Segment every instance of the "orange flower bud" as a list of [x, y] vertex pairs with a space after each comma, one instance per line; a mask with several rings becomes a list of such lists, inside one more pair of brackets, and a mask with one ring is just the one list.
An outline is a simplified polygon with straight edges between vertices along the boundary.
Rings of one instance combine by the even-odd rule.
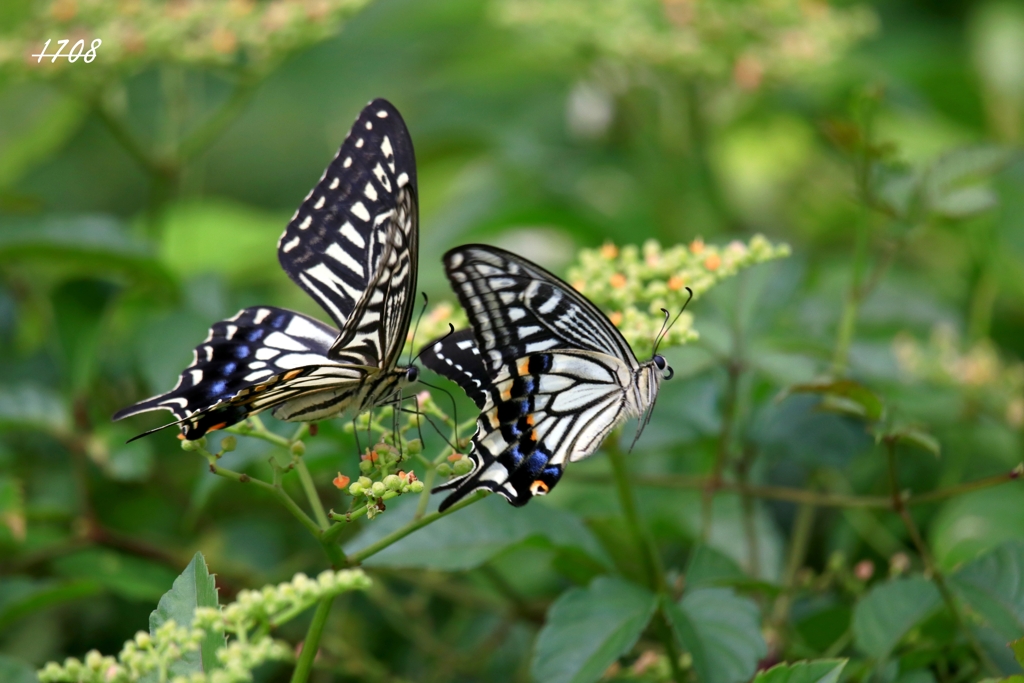
[[454, 462], [459, 460], [464, 456], [458, 453], [453, 453], [446, 458], [450, 462]]
[[680, 276], [676, 275], [671, 277], [668, 281], [667, 285], [670, 290], [675, 291], [681, 290], [684, 287], [685, 283], [684, 279]]
[[721, 257], [717, 254], [711, 254], [704, 260], [704, 265], [708, 270], [713, 271], [717, 270], [721, 264]]
[[701, 254], [704, 250], [705, 246], [703, 241], [701, 238], [697, 238], [691, 242], [690, 247], [690, 251], [695, 255]]
[[609, 319], [617, 328], [621, 323], [624, 315], [620, 312], [616, 311], [609, 314]]
[[623, 288], [627, 282], [626, 278], [623, 274], [619, 273], [615, 273], [610, 277], [609, 281], [612, 287], [618, 289]]
[[333, 480], [333, 484], [336, 488], [340, 489], [344, 489], [349, 485], [350, 481], [350, 477], [343, 475], [339, 472], [337, 477]]
[[607, 242], [601, 247], [600, 252], [601, 256], [609, 260], [614, 259], [618, 254], [618, 248], [613, 243]]

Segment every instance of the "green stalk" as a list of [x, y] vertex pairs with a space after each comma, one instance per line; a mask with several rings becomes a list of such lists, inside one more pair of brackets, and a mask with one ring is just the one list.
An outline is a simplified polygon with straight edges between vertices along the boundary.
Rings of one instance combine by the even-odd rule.
[[318, 604], [304, 641], [303, 646], [291, 679], [291, 683], [305, 683], [308, 678], [317, 653], [321, 636], [335, 596], [331, 595], [321, 599]]
[[317, 492], [311, 475], [302, 457], [300, 456], [293, 459], [303, 489], [308, 499], [315, 518], [321, 529], [326, 530], [330, 525], [327, 515]]
[[660, 557], [655, 546], [653, 539], [642, 524], [636, 507], [635, 498], [630, 484], [624, 456], [617, 442], [609, 440], [606, 449], [610, 459], [623, 516], [636, 544], [640, 549], [650, 589], [659, 595], [659, 609], [652, 622], [652, 628], [665, 649], [671, 670], [672, 680], [681, 683], [685, 680], [684, 674], [680, 667], [680, 653], [671, 628], [671, 623], [664, 609], [664, 602], [671, 599], [668, 593]]
[[1002, 673], [985, 651], [973, 632], [963, 619], [954, 597], [946, 582], [944, 574], [939, 570], [930, 551], [907, 508], [902, 493], [899, 488], [896, 455], [896, 444], [894, 439], [885, 439], [888, 462], [888, 474], [893, 506], [902, 520], [911, 540], [922, 560], [927, 575], [931, 577], [939, 592], [957, 627], [963, 634], [985, 670], [993, 677], [999, 677]]
[[846, 374], [849, 349], [855, 332], [859, 309], [862, 299], [862, 281], [866, 264], [869, 227], [865, 219], [857, 226], [856, 239], [853, 260], [853, 270], [849, 287], [844, 303], [838, 326], [832, 366], [832, 376], [841, 377]]

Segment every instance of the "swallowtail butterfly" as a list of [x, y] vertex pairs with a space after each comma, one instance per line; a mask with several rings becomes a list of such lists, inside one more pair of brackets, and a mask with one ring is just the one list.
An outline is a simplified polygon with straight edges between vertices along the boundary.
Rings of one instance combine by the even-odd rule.
[[338, 326], [338, 330], [302, 314], [268, 306], [246, 308], [231, 318], [215, 324], [172, 390], [124, 409], [113, 415], [116, 420], [150, 410], [171, 410], [185, 438], [196, 439], [210, 431], [227, 427], [270, 407], [280, 420], [314, 421], [345, 413], [356, 414], [399, 398], [402, 387], [417, 378], [417, 368], [397, 366], [413, 311], [417, 278], [418, 222], [416, 170], [412, 142], [400, 114], [389, 102], [378, 98], [363, 109], [330, 165], [291, 219], [277, 246], [280, 264], [290, 277], [323, 307]]
[[442, 511], [472, 491], [486, 488], [505, 497], [512, 505], [523, 506], [534, 496], [547, 494], [557, 484], [567, 463], [592, 455], [612, 429], [630, 416], [641, 417], [653, 408], [662, 378], [670, 378], [673, 372], [660, 354], [641, 364], [619, 331], [596, 306], [558, 277], [526, 259], [500, 249], [483, 245], [466, 245], [449, 251], [444, 258], [447, 275], [471, 322], [472, 330], [462, 330], [428, 345], [420, 356], [427, 367], [459, 384], [481, 409], [470, 453], [474, 469], [434, 490], [454, 490], [439, 506]]

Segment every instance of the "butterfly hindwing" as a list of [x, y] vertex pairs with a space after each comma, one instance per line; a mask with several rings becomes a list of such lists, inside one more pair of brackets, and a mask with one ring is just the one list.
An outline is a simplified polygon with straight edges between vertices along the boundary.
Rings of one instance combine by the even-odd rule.
[[174, 389], [121, 410], [113, 416], [114, 420], [157, 409], [168, 409], [182, 424], [183, 433], [192, 438], [197, 438], [213, 427], [222, 423], [230, 426], [268, 405], [254, 408], [230, 403], [242, 390], [267, 383], [304, 367], [333, 363], [326, 354], [337, 333], [333, 328], [307, 316], [275, 307], [264, 306], [244, 309], [231, 318], [214, 324], [203, 342], [194, 349], [192, 363], [182, 372]]
[[487, 398], [486, 387], [491, 384], [487, 369], [480, 354], [479, 348], [474, 341], [472, 329], [463, 329], [427, 344], [418, 357], [427, 368], [457, 383], [480, 409], [484, 408]]

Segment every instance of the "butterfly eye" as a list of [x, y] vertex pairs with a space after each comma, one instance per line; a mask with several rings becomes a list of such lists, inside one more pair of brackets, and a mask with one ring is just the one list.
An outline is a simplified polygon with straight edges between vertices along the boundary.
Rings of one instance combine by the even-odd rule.
[[415, 366], [410, 366], [406, 371], [406, 379], [410, 382], [414, 382], [418, 380], [419, 373], [419, 369]]
[[655, 355], [652, 359], [656, 367], [660, 370], [664, 371], [667, 367], [667, 363], [664, 357], [660, 355]]

